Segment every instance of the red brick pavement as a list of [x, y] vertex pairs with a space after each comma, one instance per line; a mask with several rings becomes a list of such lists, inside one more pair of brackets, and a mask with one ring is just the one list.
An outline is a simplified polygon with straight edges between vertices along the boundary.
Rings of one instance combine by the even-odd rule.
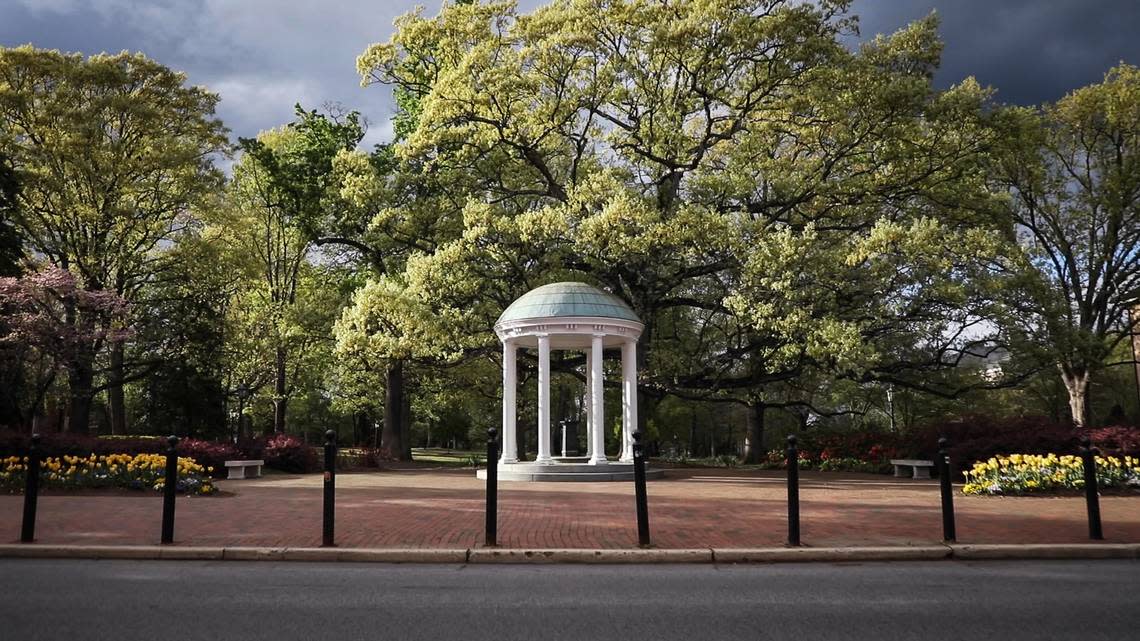
[[[336, 541], [342, 547], [397, 548], [464, 548], [480, 546], [483, 535], [484, 486], [469, 470], [416, 471], [343, 474], [338, 477]], [[655, 546], [666, 548], [781, 546], [786, 534], [786, 492], [780, 473], [721, 470], [670, 470], [667, 478], [649, 484], [651, 530]], [[937, 483], [893, 479], [885, 476], [803, 473], [801, 499], [803, 543], [810, 546], [909, 545], [935, 543], [941, 539]], [[219, 482], [229, 496], [178, 498], [175, 536], [179, 544], [211, 546], [314, 546], [320, 544], [322, 495], [319, 476], [270, 476], [258, 481]], [[518, 548], [627, 548], [637, 546], [632, 484], [501, 483], [499, 543]], [[161, 496], [157, 494], [91, 494], [72, 496], [48, 494], [40, 496], [37, 542], [64, 544], [155, 544], [160, 537]], [[1072, 543], [1088, 541], [1083, 498], [985, 498], [955, 495], [960, 543]], [[1101, 499], [1105, 535], [1110, 542], [1140, 542], [1140, 496], [1106, 496]], [[0, 542], [15, 542], [19, 535], [22, 496], [0, 496]]]

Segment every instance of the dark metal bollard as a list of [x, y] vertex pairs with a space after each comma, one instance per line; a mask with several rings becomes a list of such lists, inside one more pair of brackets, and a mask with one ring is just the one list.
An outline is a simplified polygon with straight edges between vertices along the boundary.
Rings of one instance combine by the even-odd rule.
[[787, 458], [788, 510], [788, 546], [800, 546], [800, 521], [799, 498], [798, 465], [798, 454], [795, 435], [789, 435], [787, 439], [788, 447], [786, 452]]
[[956, 542], [955, 518], [953, 502], [952, 475], [952, 468], [949, 455], [947, 451], [948, 441], [945, 437], [938, 439], [938, 471], [940, 478], [943, 531], [944, 542]]
[[651, 546], [647, 500], [645, 464], [643, 446], [641, 442], [642, 434], [639, 430], [632, 433], [633, 443], [633, 456], [635, 491], [639, 546], [644, 548]]
[[487, 430], [487, 473], [485, 525], [485, 547], [492, 547], [497, 545], [497, 473], [498, 445], [497, 440], [498, 432], [496, 428], [492, 427]]
[[1082, 457], [1090, 539], [1097, 540], [1103, 540], [1103, 535], [1099, 505], [1098, 486], [1096, 474], [1096, 464], [1095, 457], [1098, 452], [1095, 448], [1090, 448], [1091, 442], [1087, 436], [1081, 438], [1080, 456]]
[[336, 434], [334, 430], [328, 430], [325, 435], [324, 458], [325, 456], [324, 477], [323, 528], [322, 547], [334, 547], [335, 491], [336, 459], [337, 455]]
[[21, 543], [30, 543], [34, 541], [35, 525], [40, 475], [40, 455], [38, 447], [40, 439], [39, 434], [33, 434], [28, 452], [28, 461], [25, 473], [25, 488], [21, 537]]
[[168, 437], [168, 448], [166, 454], [166, 464], [164, 486], [161, 544], [173, 544], [174, 529], [175, 501], [177, 488], [178, 466], [178, 457], [176, 449], [179, 440], [174, 434]]

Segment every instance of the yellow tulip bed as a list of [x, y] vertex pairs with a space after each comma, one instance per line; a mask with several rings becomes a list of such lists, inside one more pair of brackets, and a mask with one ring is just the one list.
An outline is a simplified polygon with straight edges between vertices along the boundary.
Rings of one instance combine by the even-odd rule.
[[[1014, 495], [1084, 489], [1083, 463], [1079, 456], [1070, 455], [1058, 456], [1054, 454], [1042, 455], [1013, 454], [1008, 456], [998, 456], [983, 462], [976, 462], [972, 469], [964, 472], [966, 480], [963, 490], [964, 494], [979, 495]], [[1129, 456], [1121, 458], [1096, 456], [1095, 461], [1098, 488], [1125, 488], [1140, 489], [1140, 459]]]
[[[46, 458], [41, 461], [41, 488], [62, 489], [119, 488], [160, 491], [164, 488], [165, 466], [165, 454], [112, 454], [86, 457], [70, 456]], [[178, 457], [178, 491], [193, 495], [206, 495], [217, 492], [210, 475], [212, 469], [200, 465], [192, 458]], [[11, 456], [0, 460], [0, 491], [23, 492], [27, 457]]]

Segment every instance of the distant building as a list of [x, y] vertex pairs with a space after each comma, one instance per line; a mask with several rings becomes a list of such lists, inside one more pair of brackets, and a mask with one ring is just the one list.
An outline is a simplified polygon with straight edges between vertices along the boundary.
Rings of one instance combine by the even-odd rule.
[[1004, 375], [1002, 364], [1010, 359], [1010, 352], [1003, 347], [990, 344], [984, 344], [974, 347], [959, 360], [959, 367], [977, 371], [986, 381], [996, 381]]

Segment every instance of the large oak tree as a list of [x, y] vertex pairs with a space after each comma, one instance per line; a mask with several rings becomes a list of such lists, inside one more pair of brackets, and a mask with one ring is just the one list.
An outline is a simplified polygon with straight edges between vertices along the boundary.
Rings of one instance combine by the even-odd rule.
[[930, 84], [941, 47], [931, 18], [851, 53], [840, 40], [851, 26], [844, 2], [598, 2], [562, 0], [520, 16], [510, 1], [445, 7], [437, 17], [405, 15], [390, 43], [372, 46], [358, 62], [366, 82], [379, 82], [422, 95], [416, 128], [396, 152], [441, 180], [462, 235], [407, 264], [405, 280], [432, 321], [451, 319], [487, 341], [489, 326], [505, 305], [531, 287], [556, 279], [584, 279], [600, 284], [630, 302], [646, 324], [641, 346], [645, 417], [652, 398], [672, 394], [743, 402], [763, 412], [765, 387], [821, 369], [832, 375], [912, 385], [951, 395], [929, 373], [948, 370], [987, 343], [975, 330], [992, 311], [987, 293], [988, 269], [1008, 235], [993, 221], [980, 153], [992, 142], [981, 112], [987, 93], [970, 80], [945, 93]]

